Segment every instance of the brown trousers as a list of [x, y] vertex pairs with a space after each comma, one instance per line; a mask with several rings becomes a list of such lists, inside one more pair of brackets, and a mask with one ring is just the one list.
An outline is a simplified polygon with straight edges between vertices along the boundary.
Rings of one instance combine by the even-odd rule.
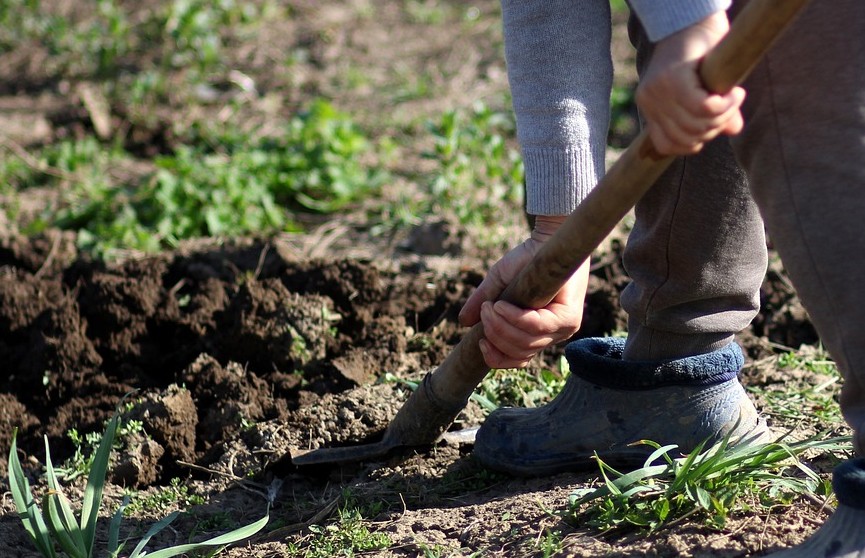
[[[625, 358], [644, 359], [669, 358], [708, 352], [729, 342], [755, 316], [766, 261], [764, 225], [821, 337], [845, 377], [841, 400], [842, 413], [855, 431], [854, 442], [860, 454], [865, 452], [865, 331], [861, 324], [865, 301], [857, 289], [865, 283], [865, 29], [865, 3], [861, 0], [813, 0], [746, 82], [745, 129], [737, 138], [716, 140], [700, 155], [678, 160], [636, 208], [637, 220], [626, 247], [625, 264], [634, 282], [623, 292], [622, 303], [629, 314], [629, 336]], [[638, 50], [638, 65], [644, 68], [652, 47], [634, 24], [631, 35]]]

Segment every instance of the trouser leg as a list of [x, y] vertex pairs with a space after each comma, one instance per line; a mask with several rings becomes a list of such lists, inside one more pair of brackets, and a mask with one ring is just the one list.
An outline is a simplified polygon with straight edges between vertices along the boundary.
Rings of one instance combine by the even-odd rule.
[[745, 85], [749, 93], [744, 108], [746, 128], [734, 142], [737, 155], [748, 174], [754, 197], [762, 212], [770, 236], [822, 340], [837, 363], [845, 379], [841, 397], [841, 410], [855, 431], [858, 452], [865, 450], [865, 329], [862, 324], [865, 300], [859, 287], [865, 283], [865, 70], [865, 4], [860, 0], [814, 1], [786, 32]]
[[[766, 252], [763, 225], [757, 209], [750, 196], [744, 175], [735, 162], [727, 138], [720, 138], [708, 144], [700, 155], [677, 159], [636, 206], [636, 221], [626, 246], [624, 262], [632, 281], [622, 294], [622, 305], [629, 315], [629, 334], [624, 358], [636, 360], [675, 358], [711, 352], [731, 342], [735, 333], [746, 327], [759, 310], [759, 289], [766, 270]], [[638, 52], [638, 70], [642, 73], [651, 55], [651, 45], [632, 16], [631, 36]]]

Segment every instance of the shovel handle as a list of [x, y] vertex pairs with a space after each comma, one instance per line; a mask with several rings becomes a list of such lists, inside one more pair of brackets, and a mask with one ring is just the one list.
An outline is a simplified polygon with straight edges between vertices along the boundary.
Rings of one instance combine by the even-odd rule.
[[[577, 269], [591, 254], [666, 169], [675, 157], [660, 154], [644, 130], [622, 155], [588, 196], [541, 247], [532, 260], [498, 298], [525, 308], [542, 308], [548, 304]], [[403, 406], [391, 424], [388, 435], [406, 445], [421, 445], [434, 442], [466, 404], [472, 392], [489, 371], [477, 344], [484, 334], [480, 323], [469, 330], [441, 365], [427, 376], [422, 385]], [[716, 47], [706, 55], [699, 66], [700, 78], [708, 91], [723, 94], [742, 82], [774, 41], [806, 4], [808, 0], [751, 0], [734, 20], [728, 33]]]

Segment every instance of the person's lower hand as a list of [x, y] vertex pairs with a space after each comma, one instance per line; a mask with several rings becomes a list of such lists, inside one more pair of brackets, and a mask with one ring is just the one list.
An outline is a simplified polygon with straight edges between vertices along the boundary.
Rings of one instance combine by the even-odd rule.
[[698, 73], [698, 62], [720, 41], [730, 28], [725, 12], [719, 12], [658, 42], [654, 51], [645, 75], [637, 89], [636, 102], [646, 122], [646, 129], [657, 151], [667, 155], [687, 155], [697, 153], [705, 143], [722, 134], [733, 135], [741, 131], [743, 124], [740, 108], [745, 97], [745, 90], [738, 86], [726, 95], [708, 93], [702, 85]]
[[487, 365], [493, 368], [524, 368], [538, 352], [552, 344], [567, 340], [579, 329], [582, 318], [584, 300], [588, 282], [589, 262], [584, 262], [548, 305], [540, 309], [523, 309], [507, 302], [495, 300], [532, 258], [543, 243], [565, 218], [537, 216], [533, 236], [511, 250], [491, 268], [478, 288], [469, 298], [460, 313], [459, 320], [462, 325], [471, 326], [481, 320], [484, 328], [484, 339], [480, 341], [480, 347]]

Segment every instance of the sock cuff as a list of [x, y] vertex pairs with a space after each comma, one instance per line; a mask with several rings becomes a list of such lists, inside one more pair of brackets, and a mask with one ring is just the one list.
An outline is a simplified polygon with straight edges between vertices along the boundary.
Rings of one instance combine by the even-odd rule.
[[865, 458], [860, 457], [849, 460], [837, 466], [833, 473], [833, 489], [839, 502], [844, 505], [865, 511]]
[[737, 343], [731, 343], [720, 349], [709, 353], [677, 359], [653, 361], [631, 361], [622, 359], [625, 343], [624, 338], [584, 338], [566, 345], [565, 351], [572, 373], [589, 382], [606, 388], [633, 390], [645, 390], [668, 386], [706, 386], [722, 383], [736, 378], [745, 362], [742, 352]]

